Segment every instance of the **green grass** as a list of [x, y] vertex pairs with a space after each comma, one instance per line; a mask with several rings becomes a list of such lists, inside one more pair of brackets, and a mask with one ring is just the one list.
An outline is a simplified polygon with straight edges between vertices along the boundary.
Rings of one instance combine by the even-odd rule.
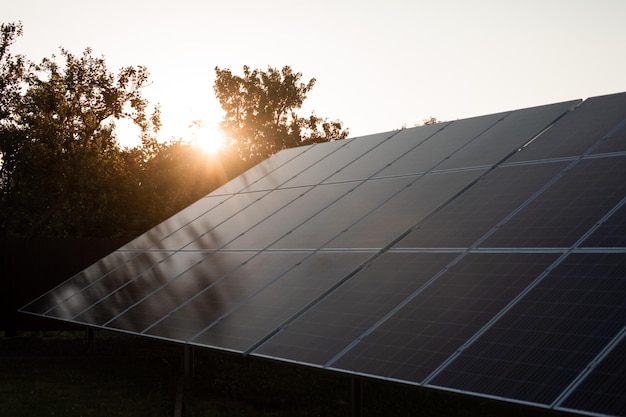
[[[7, 338], [0, 332], [0, 417], [65, 416], [99, 417], [104, 416], [173, 416], [177, 386], [181, 373], [183, 346], [108, 332], [96, 332], [95, 350], [90, 350], [84, 332], [30, 332]], [[211, 417], [236, 416], [275, 417], [350, 416], [351, 376], [255, 358], [203, 349], [195, 349], [195, 376], [185, 381], [183, 417]], [[483, 417], [510, 416], [553, 417], [567, 415], [535, 408], [373, 380], [364, 380], [363, 385], [363, 416], [479, 416]]]

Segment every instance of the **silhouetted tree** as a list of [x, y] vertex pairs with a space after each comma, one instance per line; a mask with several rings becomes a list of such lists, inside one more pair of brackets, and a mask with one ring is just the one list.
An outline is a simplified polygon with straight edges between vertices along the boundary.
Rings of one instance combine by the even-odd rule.
[[228, 69], [215, 68], [216, 76], [214, 91], [223, 109], [226, 113], [221, 124], [223, 130], [232, 141], [232, 145], [245, 161], [257, 162], [282, 149], [313, 143], [343, 139], [349, 134], [340, 121], [331, 121], [318, 117], [314, 113], [307, 117], [299, 117], [295, 111], [300, 109], [308, 93], [317, 81], [313, 78], [306, 83], [301, 81], [302, 74], [294, 71], [287, 65], [280, 70], [270, 67], [264, 71], [243, 66], [243, 77], [235, 75]]

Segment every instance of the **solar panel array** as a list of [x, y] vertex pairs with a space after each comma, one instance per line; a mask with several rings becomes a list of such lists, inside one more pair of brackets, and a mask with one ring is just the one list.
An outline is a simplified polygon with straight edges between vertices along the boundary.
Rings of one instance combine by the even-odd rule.
[[384, 133], [281, 151], [21, 309], [25, 312], [85, 325], [326, 368], [344, 372], [592, 415], [626, 415], [626, 92]]

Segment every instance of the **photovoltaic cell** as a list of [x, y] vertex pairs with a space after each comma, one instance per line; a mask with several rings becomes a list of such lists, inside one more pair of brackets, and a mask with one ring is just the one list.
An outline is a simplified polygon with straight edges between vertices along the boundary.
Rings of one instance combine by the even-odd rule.
[[432, 381], [433, 385], [547, 405], [551, 404], [579, 373], [583, 371], [605, 346], [626, 324], [626, 257], [622, 254], [592, 254], [571, 254], [509, 311], [438, 375]]
[[411, 183], [416, 178], [408, 177], [386, 179], [370, 180], [360, 184], [356, 184], [351, 191], [287, 235], [275, 243], [271, 247], [275, 249], [292, 249], [297, 248], [316, 249], [321, 247], [327, 242], [351, 226], [355, 221], [369, 213]]
[[551, 180], [568, 165], [567, 161], [507, 167], [501, 167], [494, 170], [447, 206], [423, 223], [415, 230], [395, 246], [401, 248], [461, 248], [470, 247], [480, 238]]
[[492, 166], [499, 162], [529, 141], [566, 112], [579, 104], [581, 100], [576, 100], [531, 108], [517, 110], [508, 115], [501, 121], [469, 143], [439, 165], [436, 169], [449, 169], [476, 166]]
[[489, 129], [506, 117], [508, 113], [500, 113], [491, 115], [455, 121], [450, 123], [443, 129], [405, 154], [374, 176], [379, 177], [405, 175], [427, 172], [435, 168], [444, 160], [452, 155], [458, 150]]
[[194, 344], [217, 347], [243, 352], [251, 348], [260, 340], [274, 332], [277, 328], [302, 310], [310, 303], [337, 284], [369, 258], [373, 254], [360, 252], [332, 253], [317, 252], [306, 259], [234, 311], [198, 336], [191, 340]]
[[354, 139], [334, 152], [302, 172], [282, 185], [282, 187], [288, 187], [314, 185], [318, 184], [322, 182], [332, 175], [339, 172], [348, 165], [352, 161], [371, 151], [392, 136], [393, 132], [384, 133], [366, 136]]
[[604, 222], [600, 226], [597, 230], [586, 239], [580, 246], [583, 247], [626, 247], [626, 204], [624, 204]]
[[529, 247], [570, 247], [588, 230], [617, 204], [626, 194], [626, 156], [612, 157], [582, 160], [538, 197], [506, 223], [480, 245], [484, 247], [506, 247], [510, 248]]
[[[252, 186], [262, 179], [267, 177], [272, 178], [277, 178], [281, 176], [284, 165], [304, 152], [311, 150], [313, 145], [304, 146], [286, 149], [271, 156], [225, 184], [215, 190], [210, 194], [214, 196], [226, 194], [234, 194], [243, 191]], [[300, 158], [305, 159], [306, 157]]]
[[338, 150], [350, 143], [354, 139], [347, 139], [343, 140], [335, 141], [320, 144], [311, 145], [309, 149], [288, 160], [277, 169], [248, 185], [245, 189], [246, 192], [257, 191], [265, 191], [277, 188], [304, 171], [318, 163], [320, 161], [328, 157]]
[[67, 292], [63, 295], [67, 296], [53, 308], [45, 313], [47, 316], [60, 318], [69, 320], [90, 306], [98, 302], [101, 298], [125, 285], [130, 281], [151, 268], [165, 258], [169, 254], [161, 252], [149, 252], [139, 254], [99, 278], [88, 285], [81, 288], [76, 284], [76, 280], [70, 280], [67, 284]]
[[568, 397], [561, 406], [569, 411], [583, 410], [589, 412], [607, 415], [622, 416], [626, 415], [626, 386], [623, 381], [626, 374], [626, 338], [622, 340], [583, 381]]
[[547, 131], [510, 159], [510, 161], [525, 161], [563, 157], [575, 157], [581, 155], [601, 139], [626, 118], [626, 93], [590, 98], [586, 100], [578, 107], [566, 115]]
[[190, 250], [218, 249], [229, 243], [253, 227], [260, 222], [270, 217], [274, 214], [306, 192], [310, 188], [291, 188], [289, 189], [278, 189], [265, 194], [253, 202], [220, 223], [209, 229], [204, 233], [200, 232], [192, 236], [200, 236], [184, 248]]
[[[243, 262], [234, 269], [227, 271], [217, 279], [202, 287], [190, 288], [191, 291], [182, 292], [177, 286], [171, 285], [164, 290], [163, 298], [172, 298], [167, 294], [174, 294], [182, 300], [179, 306], [160, 317], [145, 333], [172, 340], [189, 340], [220, 319], [236, 309], [248, 299], [296, 266], [311, 254], [306, 252], [262, 252]], [[207, 266], [200, 266], [185, 275], [183, 284], [187, 286], [197, 285], [196, 281], [201, 281], [206, 267], [213, 267], [214, 262], [209, 259]], [[236, 259], [235, 264], [244, 258], [237, 259], [239, 252], [234, 252], [227, 255]], [[179, 294], [185, 295], [185, 292], [190, 292], [185, 300]]]
[[127, 262], [137, 257], [136, 253], [116, 251], [87, 268], [27, 305], [23, 308], [29, 312], [42, 315], [51, 309], [57, 306], [78, 293], [86, 287], [95, 283], [99, 280], [123, 266]]
[[392, 243], [422, 219], [433, 212], [484, 173], [484, 170], [468, 170], [424, 175], [408, 185], [378, 208], [357, 223], [347, 228], [341, 229], [341, 233], [325, 246], [335, 248], [361, 247], [366, 248], [382, 248]]
[[264, 249], [282, 237], [290, 233], [300, 225], [351, 191], [358, 183], [349, 182], [329, 185], [321, 185], [308, 189], [290, 203], [250, 229], [223, 247], [226, 249]]
[[256, 354], [323, 366], [355, 340], [364, 332], [391, 311], [410, 294], [415, 291], [450, 262], [457, 255], [448, 253], [385, 253], [372, 264], [362, 270], [297, 320], [267, 342], [254, 352]]
[[235, 270], [255, 255], [255, 253], [243, 252], [221, 252], [206, 255], [201, 262], [189, 265], [188, 269], [168, 281], [167, 285], [162, 286], [147, 297], [136, 302], [105, 323], [107, 327], [140, 333], [144, 331], [163, 317], [181, 306], [199, 292], [219, 282], [229, 273]]
[[429, 375], [500, 311], [557, 258], [555, 254], [504, 253], [486, 254], [468, 254], [468, 255], [416, 295], [412, 300], [363, 339], [330, 366], [336, 369], [419, 383]]
[[402, 156], [446, 127], [450, 122], [441, 123], [410, 128], [388, 133], [389, 139], [381, 142], [375, 149], [361, 156], [324, 181], [324, 183], [328, 183], [345, 181], [364, 180], [370, 178]]

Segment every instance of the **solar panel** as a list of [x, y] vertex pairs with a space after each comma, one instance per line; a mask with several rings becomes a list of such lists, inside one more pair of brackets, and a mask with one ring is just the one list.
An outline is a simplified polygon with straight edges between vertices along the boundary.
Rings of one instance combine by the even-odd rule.
[[523, 146], [569, 110], [579, 104], [580, 100], [565, 102], [513, 111], [499, 122], [438, 165], [436, 169], [449, 169], [473, 166], [493, 166]]
[[569, 247], [579, 239], [598, 221], [617, 204], [621, 201], [626, 192], [626, 160], [626, 156], [617, 156], [604, 158], [584, 159], [577, 163], [560, 178], [502, 226], [481, 244], [482, 247]]
[[626, 333], [626, 93], [578, 100], [301, 147], [279, 152], [25, 306], [22, 312], [89, 326], [308, 365], [353, 374], [591, 415], [626, 415], [624, 354]]
[[393, 379], [420, 383], [510, 302], [556, 259], [556, 254], [519, 254], [469, 254], [424, 288], [414, 294], [407, 304], [369, 333], [333, 363], [329, 364], [332, 368]]
[[500, 167], [491, 172], [475, 185], [457, 198], [450, 204], [422, 224], [410, 234], [395, 246], [402, 248], [459, 248], [470, 247], [525, 201], [556, 177], [568, 165], [567, 161], [518, 166]]
[[558, 408], [568, 411], [582, 410], [587, 412], [608, 415], [621, 416], [626, 415], [626, 389], [623, 382], [626, 371], [626, 340], [623, 336], [620, 341], [600, 362], [565, 399]]
[[602, 349], [626, 324], [626, 257], [622, 254], [601, 254], [590, 253], [570, 255], [554, 269], [493, 325], [432, 380], [430, 384], [540, 404], [551, 405], [565, 388], [586, 368]]
[[586, 100], [578, 107], [564, 116], [561, 120], [509, 160], [513, 162], [563, 157], [573, 157], [581, 155], [592, 146], [597, 144], [604, 136], [610, 132], [626, 118], [626, 93], [590, 98]]
[[378, 177], [404, 175], [427, 172], [437, 167], [440, 162], [447, 158], [505, 118], [510, 113], [499, 113], [491, 115], [461, 120], [452, 122], [436, 133], [420, 143], [374, 176]]

